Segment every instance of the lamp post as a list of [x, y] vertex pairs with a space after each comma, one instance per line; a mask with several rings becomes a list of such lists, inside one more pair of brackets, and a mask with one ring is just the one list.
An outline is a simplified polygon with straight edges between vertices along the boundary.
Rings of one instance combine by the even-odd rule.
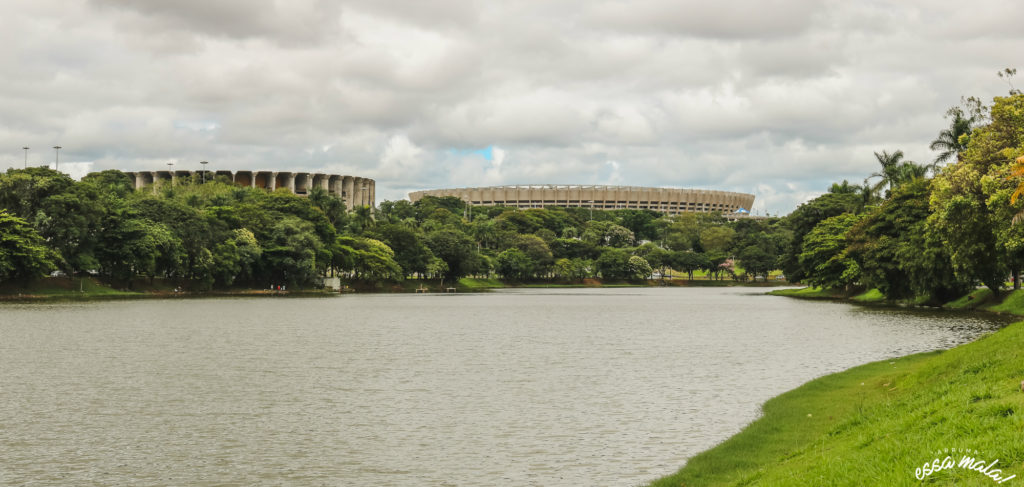
[[55, 150], [55, 170], [59, 171], [59, 151], [62, 147], [58, 145], [57, 145], [53, 147]]
[[203, 160], [205, 161], [200, 161], [200, 165], [201, 164], [203, 168], [202, 177], [203, 184], [205, 184], [205, 169], [206, 165], [210, 162]]
[[590, 220], [593, 220], [593, 212], [594, 200], [589, 200], [590, 206]]
[[167, 162], [168, 167], [168, 171], [171, 184], [173, 185], [175, 177], [173, 172], [172, 167], [174, 163], [172, 162]]
[[24, 168], [27, 169], [27, 153], [29, 149], [29, 147], [25, 146], [23, 148], [25, 152], [24, 161]]

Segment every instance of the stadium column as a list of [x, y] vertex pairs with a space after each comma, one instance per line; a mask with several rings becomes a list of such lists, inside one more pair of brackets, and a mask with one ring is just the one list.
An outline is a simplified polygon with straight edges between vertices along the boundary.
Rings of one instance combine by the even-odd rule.
[[343, 176], [343, 195], [345, 200], [346, 208], [351, 211], [355, 206], [354, 193], [353, 195], [354, 187], [354, 177], [345, 175], [347, 176]]

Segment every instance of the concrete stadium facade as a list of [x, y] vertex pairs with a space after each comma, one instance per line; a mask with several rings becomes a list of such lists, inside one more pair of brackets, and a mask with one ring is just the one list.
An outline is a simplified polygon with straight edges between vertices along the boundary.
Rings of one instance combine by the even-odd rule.
[[[205, 172], [206, 177], [211, 179], [222, 176], [240, 186], [268, 189], [272, 191], [278, 188], [287, 188], [292, 192], [299, 195], [306, 195], [310, 189], [319, 187], [333, 195], [338, 195], [344, 199], [349, 210], [359, 206], [375, 206], [375, 183], [373, 179], [344, 175], [317, 173], [273, 171], [232, 171], [221, 170]], [[195, 180], [202, 178], [203, 171], [136, 171], [134, 172], [125, 172], [133, 181], [137, 190], [160, 181], [176, 182], [180, 178], [189, 178]]]
[[603, 209], [646, 209], [672, 214], [687, 212], [719, 212], [727, 214], [751, 210], [755, 196], [750, 194], [712, 190], [623, 186], [580, 185], [514, 185], [504, 186], [428, 190], [409, 193], [410, 201], [415, 202], [425, 196], [447, 197], [452, 195], [473, 205], [514, 207], [523, 209], [555, 206]]

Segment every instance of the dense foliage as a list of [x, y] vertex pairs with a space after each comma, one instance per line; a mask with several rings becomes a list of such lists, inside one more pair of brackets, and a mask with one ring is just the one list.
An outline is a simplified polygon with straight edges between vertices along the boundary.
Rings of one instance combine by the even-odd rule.
[[1018, 289], [1021, 269], [1024, 265], [1024, 225], [1020, 225], [1024, 201], [1015, 200], [1024, 184], [1024, 94], [1012, 93], [1006, 97], [996, 97], [990, 110], [971, 97], [965, 108], [955, 107], [947, 113], [952, 119], [950, 128], [942, 130], [931, 148], [943, 151], [933, 164], [921, 165], [905, 160], [901, 151], [875, 153], [881, 168], [861, 185], [834, 184], [829, 192], [800, 206], [782, 222], [793, 233], [781, 262], [790, 279], [831, 288], [877, 288], [889, 299], [929, 299], [938, 303], [955, 297], [980, 284], [998, 293], [1010, 279]]
[[627, 209], [606, 211], [572, 208], [519, 209], [500, 207], [471, 207], [456, 198], [425, 198], [413, 204], [407, 201], [383, 201], [378, 209], [363, 207], [347, 212], [343, 201], [316, 188], [307, 196], [234, 186], [226, 180], [164, 182], [136, 191], [127, 176], [117, 171], [94, 173], [77, 182], [63, 174], [44, 168], [32, 168], [0, 174], [0, 228], [5, 242], [0, 252], [0, 280], [37, 277], [56, 269], [69, 275], [91, 272], [120, 287], [129, 287], [140, 279], [166, 278], [193, 288], [316, 286], [322, 277], [334, 275], [355, 281], [392, 281], [409, 278], [437, 278], [452, 280], [467, 276], [495, 276], [514, 281], [549, 279], [576, 281], [587, 278], [626, 280], [666, 276], [674, 270], [691, 278], [699, 270], [714, 278], [767, 278], [790, 241], [790, 231], [774, 219], [731, 222], [716, 214], [687, 214], [668, 216], [652, 211]]

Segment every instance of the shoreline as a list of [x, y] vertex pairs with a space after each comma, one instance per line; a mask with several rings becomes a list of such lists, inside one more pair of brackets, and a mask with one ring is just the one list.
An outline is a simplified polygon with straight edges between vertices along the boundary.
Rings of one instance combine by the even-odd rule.
[[[761, 416], [719, 444], [688, 459], [676, 473], [649, 482], [650, 487], [693, 485], [792, 485], [801, 478], [804, 484], [833, 485], [920, 485], [923, 465], [930, 463], [942, 449], [967, 448], [991, 466], [998, 459], [1001, 478], [1024, 477], [1024, 448], [1019, 447], [1019, 432], [1024, 426], [1024, 370], [1020, 366], [1021, 349], [1024, 345], [1024, 322], [1019, 321], [950, 349], [909, 355], [860, 365], [815, 379], [764, 402]], [[1021, 317], [1024, 313], [1016, 304], [1024, 298], [1024, 289], [1007, 293], [997, 302], [971, 297], [981, 289], [940, 308], [926, 307], [933, 310], [976, 311]], [[863, 305], [909, 307], [906, 303], [888, 302], [869, 291], [856, 296], [842, 296], [805, 288], [772, 291], [766, 294], [803, 299], [830, 300]], [[951, 468], [930, 474], [926, 480], [939, 485], [992, 485], [994, 479], [972, 470]], [[972, 306], [956, 306], [966, 301]]]
[[[0, 305], [7, 303], [148, 299], [193, 299], [227, 297], [328, 297], [352, 294], [394, 294], [413, 293], [444, 294], [452, 288], [458, 293], [487, 292], [498, 289], [525, 288], [529, 289], [560, 288], [732, 287], [777, 287], [789, 285], [782, 282], [749, 282], [705, 280], [690, 281], [685, 279], [636, 281], [614, 281], [606, 283], [598, 279], [587, 279], [575, 282], [508, 282], [491, 278], [463, 278], [453, 285], [437, 280], [426, 280], [414, 279], [396, 282], [346, 282], [342, 290], [306, 289], [286, 291], [240, 288], [236, 289], [201, 291], [173, 291], [176, 286], [166, 283], [141, 286], [140, 290], [118, 290], [103, 284], [94, 278], [45, 278], [33, 282], [27, 287], [17, 287], [10, 285], [0, 291]], [[85, 291], [76, 291], [78, 286]]]

